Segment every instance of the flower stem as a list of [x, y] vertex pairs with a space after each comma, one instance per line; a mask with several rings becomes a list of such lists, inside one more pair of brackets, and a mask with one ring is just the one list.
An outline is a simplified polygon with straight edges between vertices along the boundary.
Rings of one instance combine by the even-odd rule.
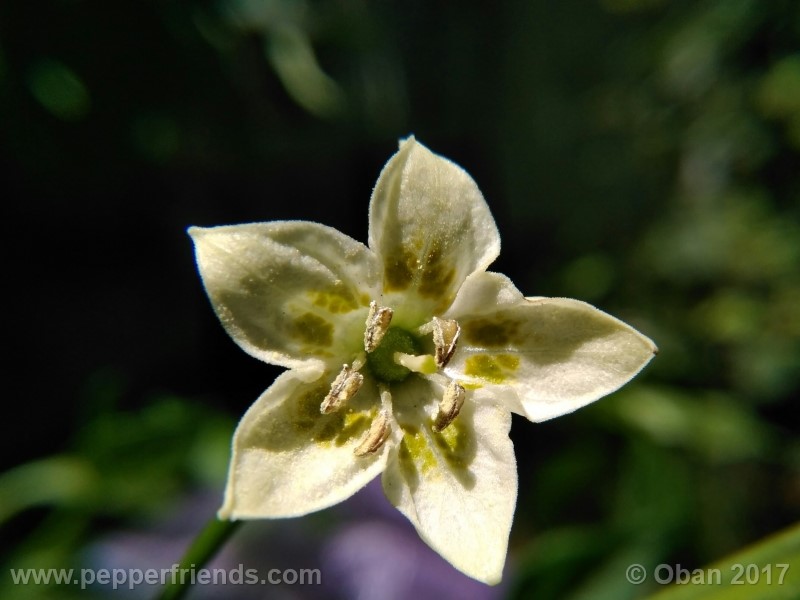
[[177, 575], [172, 577], [161, 590], [158, 600], [178, 600], [184, 597], [189, 590], [194, 577], [188, 572], [201, 568], [214, 557], [228, 539], [236, 530], [242, 521], [219, 520], [215, 515], [205, 526], [195, 538], [183, 556], [179, 564]]

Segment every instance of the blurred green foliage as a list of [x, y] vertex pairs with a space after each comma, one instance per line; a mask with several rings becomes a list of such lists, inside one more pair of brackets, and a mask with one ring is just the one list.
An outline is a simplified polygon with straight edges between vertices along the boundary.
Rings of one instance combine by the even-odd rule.
[[[184, 226], [285, 218], [320, 220], [363, 241], [369, 188], [398, 137], [410, 133], [473, 173], [496, 215], [505, 247], [497, 266], [530, 295], [572, 296], [586, 300], [634, 324], [657, 342], [662, 352], [634, 384], [579, 413], [539, 426], [517, 423], [512, 431], [520, 466], [520, 495], [511, 549], [511, 598], [640, 598], [663, 588], [652, 581], [634, 587], [623, 577], [628, 564], [702, 566], [797, 521], [800, 505], [799, 413], [800, 363], [800, 4], [789, 0], [621, 0], [481, 3], [247, 0], [190, 3], [61, 1], [38, 7], [18, 1], [0, 6], [0, 158], [10, 175], [4, 193], [17, 226], [8, 241], [25, 251], [9, 265], [9, 279], [28, 292], [31, 317], [9, 327], [9, 346], [37, 359], [44, 338], [54, 364], [19, 364], [10, 397], [27, 399], [3, 440], [6, 471], [0, 478], [0, 522], [15, 539], [3, 549], [8, 566], [76, 564], [78, 550], [107, 528], [152, 518], [191, 489], [220, 483], [233, 421], [274, 375], [248, 362], [217, 329], [193, 272]], [[132, 380], [132, 390], [79, 393], [110, 365]], [[58, 383], [59, 397], [35, 384], [44, 370]]]

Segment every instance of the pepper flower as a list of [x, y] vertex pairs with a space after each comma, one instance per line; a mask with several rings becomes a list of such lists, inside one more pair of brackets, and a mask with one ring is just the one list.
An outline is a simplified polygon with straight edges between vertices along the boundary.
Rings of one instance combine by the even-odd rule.
[[245, 352], [262, 361], [287, 368], [245, 413], [235, 432], [221, 519], [294, 518], [344, 501], [381, 473], [385, 495], [414, 525], [422, 539], [461, 572], [491, 585], [501, 580], [517, 494], [516, 462], [509, 434], [512, 412], [538, 423], [573, 411], [619, 388], [637, 374], [656, 352], [655, 344], [630, 326], [581, 301], [559, 298], [525, 298], [507, 277], [486, 270], [499, 254], [500, 238], [493, 218], [474, 180], [456, 164], [434, 154], [412, 137], [405, 140], [381, 172], [370, 201], [368, 247], [329, 227], [312, 222], [286, 221], [191, 229], [199, 271], [214, 310], [231, 337]]

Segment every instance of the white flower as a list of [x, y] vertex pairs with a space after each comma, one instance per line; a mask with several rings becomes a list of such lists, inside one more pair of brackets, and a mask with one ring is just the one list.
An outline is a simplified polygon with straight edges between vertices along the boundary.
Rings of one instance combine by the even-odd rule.
[[426, 542], [462, 572], [492, 585], [501, 579], [517, 494], [517, 473], [512, 443], [508, 436], [512, 411], [538, 422], [573, 411], [619, 388], [639, 372], [657, 350], [650, 340], [618, 320], [576, 299], [525, 298], [505, 276], [485, 271], [499, 253], [500, 241], [494, 220], [475, 182], [459, 167], [408, 138], [383, 169], [372, 196], [369, 214], [369, 248], [330, 227], [311, 222], [291, 221], [190, 229], [203, 282], [218, 317], [236, 343], [255, 358], [288, 368], [249, 409], [237, 427], [221, 519], [293, 517], [323, 509], [348, 498], [381, 472], [386, 496], [411, 521]]

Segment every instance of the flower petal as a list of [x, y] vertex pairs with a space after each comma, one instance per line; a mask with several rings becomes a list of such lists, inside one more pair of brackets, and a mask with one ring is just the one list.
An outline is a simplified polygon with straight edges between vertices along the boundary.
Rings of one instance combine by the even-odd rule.
[[237, 427], [233, 442], [233, 451], [224, 502], [219, 512], [220, 518], [235, 519], [287, 517], [303, 515], [339, 503], [354, 494], [382, 471], [387, 459], [387, 446], [372, 455], [356, 458], [354, 451], [367, 431], [377, 411], [377, 391], [372, 383], [367, 383], [340, 411], [325, 415], [320, 413], [320, 405], [329, 388], [335, 374], [327, 373], [315, 382], [304, 382], [295, 371], [288, 371], [279, 376], [272, 385], [248, 410]]
[[458, 416], [443, 432], [435, 433], [431, 427], [431, 418], [426, 407], [419, 407], [419, 397], [441, 396], [441, 386], [421, 381], [417, 384], [404, 387], [393, 402], [397, 419], [403, 432], [401, 441], [391, 453], [383, 478], [383, 485], [387, 497], [414, 525], [423, 539], [455, 567], [471, 577], [490, 584], [497, 584], [501, 579], [517, 494], [517, 474], [513, 446], [508, 436], [511, 419], [509, 410], [492, 402], [477, 403], [469, 396]]
[[463, 280], [472, 272], [485, 270], [499, 254], [500, 240], [493, 217], [475, 182], [464, 170], [448, 160], [433, 153], [411, 137], [400, 143], [400, 150], [389, 161], [381, 173], [373, 193], [370, 208], [369, 245], [383, 261], [384, 303], [395, 308], [395, 323], [416, 326], [419, 319], [443, 312], [452, 301]]
[[250, 355], [270, 363], [290, 367], [313, 364], [318, 375], [324, 362], [359, 351], [370, 298], [378, 295], [380, 270], [375, 256], [367, 247], [332, 228], [315, 223], [295, 221], [262, 223], [208, 228], [190, 228], [189, 233], [194, 240], [198, 268], [215, 311], [232, 338]]
[[469, 278], [462, 287], [457, 298], [445, 316], [458, 321], [462, 329], [459, 347], [446, 370], [448, 375], [477, 385], [500, 384], [514, 388], [524, 408], [524, 415], [532, 421], [542, 421], [571, 412], [614, 391], [630, 380], [647, 364], [658, 350], [651, 340], [621, 321], [581, 301], [561, 298], [524, 298], [507, 277], [495, 273], [479, 273]]

